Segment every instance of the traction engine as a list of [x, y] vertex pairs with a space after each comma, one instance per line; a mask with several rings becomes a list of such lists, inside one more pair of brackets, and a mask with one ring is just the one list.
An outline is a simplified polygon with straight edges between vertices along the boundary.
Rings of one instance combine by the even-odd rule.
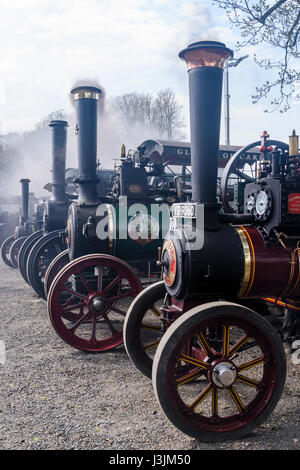
[[[178, 55], [188, 65], [191, 126], [192, 198], [190, 203], [174, 204], [169, 233], [164, 242], [159, 263], [162, 269], [163, 280], [144, 290], [132, 303], [125, 318], [124, 341], [129, 357], [139, 370], [152, 379], [155, 394], [164, 412], [174, 425], [188, 435], [208, 442], [235, 439], [247, 434], [270, 415], [282, 394], [286, 373], [286, 362], [282, 339], [292, 341], [299, 336], [300, 264], [300, 160], [297, 137], [294, 131], [289, 144], [269, 139], [267, 132], [262, 133], [262, 141], [255, 142], [238, 151], [225, 168], [221, 182], [223, 210], [217, 202], [217, 160], [218, 156], [223, 66], [232, 53], [224, 44], [211, 41], [201, 41], [190, 45]], [[244, 202], [235, 212], [231, 207], [228, 199], [230, 179], [233, 170], [243, 180]], [[241, 167], [240, 154], [258, 146], [260, 153], [257, 173], [255, 177]]]
[[37, 204], [35, 212], [32, 213], [30, 205], [30, 197], [34, 194], [29, 192], [29, 186], [30, 180], [25, 178], [20, 180], [21, 186], [21, 213], [19, 217], [19, 225], [16, 226], [14, 230], [14, 234], [7, 238], [1, 245], [1, 255], [4, 262], [10, 267], [17, 268], [18, 266], [18, 254], [23, 242], [35, 231], [39, 229], [41, 223], [42, 209], [42, 204]]
[[24, 241], [19, 253], [19, 268], [23, 278], [35, 291], [39, 296], [45, 299], [43, 284], [45, 274], [48, 267], [52, 260], [62, 251], [67, 247], [63, 235], [67, 220], [68, 208], [72, 199], [77, 197], [73, 194], [67, 194], [65, 177], [66, 169], [66, 156], [67, 132], [68, 122], [61, 120], [52, 120], [49, 125], [51, 130], [52, 154], [52, 180], [50, 184], [46, 185], [44, 189], [50, 189], [52, 194], [50, 199], [45, 202], [44, 209], [43, 221], [41, 229], [34, 233]]
[[45, 282], [45, 290], [48, 295], [48, 310], [52, 324], [57, 333], [70, 345], [79, 349], [89, 351], [104, 351], [118, 346], [123, 343], [122, 327], [127, 307], [142, 288], [141, 278], [146, 277], [150, 278], [161, 271], [156, 266], [157, 249], [162, 238], [160, 221], [148, 214], [147, 210], [151, 203], [155, 203], [157, 193], [149, 195], [148, 173], [136, 154], [126, 158], [125, 147], [122, 147], [120, 168], [114, 172], [110, 187], [105, 194], [99, 194], [97, 187], [100, 181], [96, 171], [97, 165], [97, 107], [101, 92], [99, 88], [82, 86], [71, 90], [74, 97], [77, 120], [76, 130], [78, 141], [78, 165], [79, 173], [76, 183], [79, 187], [78, 200], [70, 206], [66, 231], [68, 249], [55, 259], [47, 271]]

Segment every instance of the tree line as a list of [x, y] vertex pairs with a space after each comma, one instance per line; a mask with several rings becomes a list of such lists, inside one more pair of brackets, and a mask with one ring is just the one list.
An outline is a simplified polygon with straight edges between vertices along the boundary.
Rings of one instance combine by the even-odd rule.
[[[185, 138], [184, 132], [184, 119], [182, 113], [182, 108], [173, 90], [169, 88], [158, 91], [157, 96], [147, 93], [140, 93], [134, 92], [114, 97], [110, 99], [108, 109], [112, 110], [118, 117], [124, 129], [128, 128], [133, 129], [137, 126], [143, 126], [144, 129], [149, 130], [149, 138], [158, 138], [172, 140], [179, 140]], [[1, 126], [0, 129], [0, 178], [5, 178], [13, 175], [20, 161], [20, 153], [17, 145], [22, 141], [21, 137], [29, 140], [47, 131], [51, 120], [64, 120], [69, 121], [70, 116], [62, 109], [58, 109], [42, 117], [35, 125], [35, 129], [31, 131], [23, 133], [16, 133], [9, 138], [1, 133]]]

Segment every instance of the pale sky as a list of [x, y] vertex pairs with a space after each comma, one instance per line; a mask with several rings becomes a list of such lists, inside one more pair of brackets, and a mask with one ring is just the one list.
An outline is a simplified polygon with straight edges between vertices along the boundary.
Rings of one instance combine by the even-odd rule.
[[[40, 118], [61, 107], [68, 113], [72, 110], [68, 94], [75, 80], [87, 78], [99, 81], [104, 88], [107, 96], [114, 96], [134, 91], [154, 94], [162, 88], [170, 87], [174, 89], [188, 116], [188, 79], [185, 65], [178, 57], [178, 52], [191, 42], [201, 39], [220, 40], [233, 49], [239, 36], [237, 31], [232, 29], [222, 10], [212, 6], [209, 0], [56, 0], [0, 0], [0, 120], [2, 133], [30, 130]], [[251, 92], [255, 92], [255, 85], [267, 79], [267, 72], [259, 69], [250, 57], [235, 68], [230, 69], [231, 121], [231, 145], [245, 145], [258, 139], [261, 132], [266, 128], [274, 139], [287, 141], [293, 127], [299, 134], [300, 126], [297, 130], [300, 103], [293, 103], [292, 110], [282, 115], [278, 111], [267, 115], [263, 111], [265, 103], [255, 105], [251, 104]], [[253, 54], [253, 50], [249, 49], [235, 55]], [[224, 143], [224, 126], [222, 122], [221, 143]]]

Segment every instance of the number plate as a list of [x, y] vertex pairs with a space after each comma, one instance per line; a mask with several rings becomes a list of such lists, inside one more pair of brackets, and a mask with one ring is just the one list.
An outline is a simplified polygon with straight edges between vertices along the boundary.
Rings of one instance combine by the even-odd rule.
[[194, 203], [181, 203], [183, 204], [177, 203], [179, 204], [173, 204], [172, 207], [172, 216], [175, 217], [194, 218], [196, 218], [196, 204]]

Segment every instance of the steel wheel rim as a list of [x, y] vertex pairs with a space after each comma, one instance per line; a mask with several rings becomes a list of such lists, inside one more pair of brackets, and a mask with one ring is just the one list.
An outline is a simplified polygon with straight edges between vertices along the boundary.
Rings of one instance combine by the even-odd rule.
[[[51, 323], [59, 336], [66, 342], [75, 348], [83, 351], [96, 352], [108, 351], [123, 344], [123, 323], [126, 312], [125, 307], [121, 307], [116, 303], [124, 299], [128, 300], [138, 295], [142, 288], [140, 281], [131, 267], [121, 260], [112, 256], [95, 254], [84, 256], [73, 261], [60, 271], [52, 283], [48, 295], [48, 311]], [[85, 289], [87, 284], [90, 289], [83, 294], [64, 285], [74, 274], [79, 276]], [[92, 281], [98, 285], [94, 290], [87, 276], [87, 269], [98, 267], [97, 279]], [[76, 300], [75, 309], [68, 299], [64, 305], [59, 296], [64, 293], [71, 293]], [[66, 315], [70, 312], [78, 317], [76, 322], [71, 317], [72, 325], [65, 323]], [[93, 311], [93, 302], [102, 303], [100, 311]], [[105, 277], [107, 268], [113, 273], [112, 278], [108, 282]], [[119, 283], [124, 284], [124, 278], [129, 285], [119, 290]], [[86, 332], [78, 334], [78, 329], [86, 326]], [[112, 316], [118, 317], [112, 320]], [[99, 332], [102, 336], [99, 339]], [[109, 334], [105, 335], [107, 330]]]

